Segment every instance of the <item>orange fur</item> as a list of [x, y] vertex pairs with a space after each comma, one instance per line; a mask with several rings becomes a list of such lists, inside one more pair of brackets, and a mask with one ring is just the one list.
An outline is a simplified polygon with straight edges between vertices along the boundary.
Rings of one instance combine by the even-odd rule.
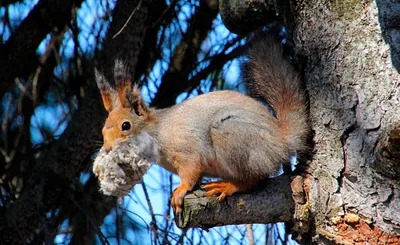
[[171, 198], [171, 204], [175, 212], [180, 213], [182, 210], [183, 199], [187, 192], [192, 190], [196, 183], [200, 181], [202, 176], [203, 169], [201, 163], [197, 162], [187, 162], [191, 159], [185, 159], [177, 155], [173, 156], [173, 164], [177, 170], [178, 175], [179, 175], [181, 180], [180, 184], [174, 191]]
[[110, 112], [112, 109], [113, 100], [112, 96], [111, 96], [109, 91], [104, 90], [100, 90], [103, 102], [104, 107], [106, 110], [106, 111]]
[[110, 112], [105, 124], [102, 130], [103, 138], [104, 145], [103, 146], [107, 151], [111, 150], [113, 145], [115, 144], [117, 140], [120, 141], [124, 140], [128, 136], [133, 133], [137, 132], [139, 128], [133, 122], [132, 128], [129, 132], [124, 132], [120, 129], [123, 122], [128, 121], [132, 122], [136, 121], [135, 117], [130, 113], [130, 109], [124, 108], [119, 108]]
[[[130, 104], [128, 100], [125, 95], [126, 94], [128, 94], [131, 90], [131, 88], [129, 84], [119, 84], [119, 86], [118, 87], [117, 85], [118, 96], [123, 107], [128, 108], [130, 107]], [[116, 84], [118, 85], [118, 83]]]
[[235, 193], [238, 192], [243, 192], [251, 190], [257, 183], [258, 182], [245, 181], [247, 182], [235, 181], [220, 181], [216, 182], [213, 182], [205, 184], [204, 187], [206, 191], [206, 195], [209, 196], [214, 196], [219, 194], [218, 199], [218, 201], [221, 201], [225, 199], [225, 197], [230, 196]]

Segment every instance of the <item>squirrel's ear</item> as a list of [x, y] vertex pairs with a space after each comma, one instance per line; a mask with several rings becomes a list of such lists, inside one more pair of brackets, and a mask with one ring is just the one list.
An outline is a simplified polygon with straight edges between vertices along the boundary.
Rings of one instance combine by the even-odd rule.
[[134, 85], [132, 89], [132, 84], [131, 77], [129, 71], [122, 61], [117, 59], [114, 66], [114, 77], [119, 97], [121, 104], [124, 108], [129, 108], [133, 110], [139, 116], [147, 118], [151, 117], [151, 113], [143, 100], [138, 88]]
[[135, 112], [138, 116], [142, 116], [146, 118], [150, 118], [152, 114], [148, 107], [146, 105], [137, 86], [134, 86], [132, 92], [128, 97], [129, 102], [131, 107]]
[[117, 59], [116, 61], [115, 59], [114, 72], [114, 77], [118, 93], [119, 99], [121, 103], [121, 105], [125, 108], [130, 108], [131, 106], [128, 99], [132, 90], [131, 83], [131, 77], [127, 68], [121, 60]]
[[113, 109], [119, 106], [120, 106], [119, 102], [117, 98], [117, 93], [110, 85], [107, 81], [103, 74], [102, 74], [95, 68], [94, 73], [95, 71], [95, 79], [98, 87], [100, 91], [105, 109], [109, 112]]

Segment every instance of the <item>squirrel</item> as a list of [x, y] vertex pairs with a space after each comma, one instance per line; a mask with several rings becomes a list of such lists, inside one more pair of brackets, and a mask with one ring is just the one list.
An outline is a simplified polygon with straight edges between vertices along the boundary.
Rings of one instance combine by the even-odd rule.
[[[155, 142], [158, 146], [153, 153], [157, 163], [169, 171], [178, 174], [180, 178], [180, 184], [174, 191], [171, 198], [171, 203], [176, 215], [182, 211], [183, 197], [200, 181], [203, 176], [220, 178], [220, 181], [203, 184], [207, 196], [218, 196], [218, 201], [237, 192], [244, 192], [253, 189], [259, 181], [278, 173], [283, 163], [288, 163], [290, 158], [297, 151], [306, 151], [306, 140], [309, 128], [304, 92], [300, 89], [300, 77], [288, 60], [283, 57], [283, 48], [281, 43], [273, 37], [268, 36], [254, 42], [242, 67], [243, 74], [250, 96], [233, 91], [217, 91], [203, 94], [166, 109], [156, 109], [147, 107], [136, 85], [132, 87], [130, 74], [121, 61], [116, 61], [114, 69], [116, 91], [97, 70], [96, 79], [108, 117], [102, 130], [104, 142], [103, 151], [110, 152], [115, 146], [124, 142], [130, 136], [145, 133], [147, 139]], [[274, 112], [273, 114], [259, 99], [266, 101]]]

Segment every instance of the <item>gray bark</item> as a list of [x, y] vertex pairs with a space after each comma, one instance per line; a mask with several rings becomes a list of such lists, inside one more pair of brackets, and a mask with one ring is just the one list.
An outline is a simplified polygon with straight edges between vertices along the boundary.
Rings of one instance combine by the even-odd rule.
[[[299, 2], [294, 9], [295, 23], [294, 40], [297, 53], [308, 58], [303, 72], [310, 99], [310, 111], [312, 127], [314, 131], [314, 147], [315, 153], [309, 166], [310, 210], [314, 217], [315, 226], [317, 230], [335, 234], [336, 225], [331, 221], [350, 213], [356, 214], [360, 219], [377, 227], [386, 233], [399, 235], [400, 209], [399, 182], [383, 175], [375, 169], [380, 163], [375, 160], [381, 149], [377, 146], [399, 121], [400, 117], [398, 90], [399, 75], [392, 63], [392, 56], [389, 45], [384, 40], [379, 20], [379, 7], [376, 2], [350, 2], [335, 1], [329, 4], [316, 0]], [[347, 238], [338, 238], [336, 243]], [[355, 229], [355, 235], [362, 235]]]
[[304, 205], [298, 204], [293, 215], [295, 230], [300, 233], [299, 239], [306, 245], [311, 241], [306, 237], [314, 237], [314, 241], [321, 243], [329, 243], [352, 244], [357, 241], [395, 244], [399, 244], [400, 228], [400, 202], [398, 172], [392, 170], [399, 166], [398, 158], [389, 151], [397, 147], [387, 147], [396, 143], [396, 137], [388, 137], [400, 120], [399, 91], [399, 32], [396, 28], [400, 13], [398, 4], [390, 1], [332, 1], [328, 2], [319, 0], [287, 1], [277, 1], [278, 12], [283, 19], [294, 44], [296, 55], [304, 60], [302, 73], [309, 97], [310, 119], [313, 135], [313, 153], [304, 176], [304, 186], [308, 202]]
[[216, 197], [206, 197], [204, 191], [198, 190], [190, 194], [185, 197], [183, 211], [182, 215], [175, 216], [177, 226], [181, 228], [200, 227], [204, 228], [217, 226], [237, 224], [264, 223], [273, 223], [291, 220], [294, 206], [290, 189], [290, 178], [287, 176], [281, 176], [271, 180], [260, 190], [249, 193], [245, 193], [237, 194], [220, 202], [218, 202]]

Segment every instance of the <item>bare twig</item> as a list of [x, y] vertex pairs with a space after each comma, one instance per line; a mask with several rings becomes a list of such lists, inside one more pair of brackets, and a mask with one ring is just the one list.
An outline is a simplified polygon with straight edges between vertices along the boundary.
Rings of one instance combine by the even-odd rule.
[[252, 224], [246, 224], [246, 230], [248, 238], [249, 244], [250, 245], [255, 245], [254, 240], [254, 236], [252, 228]]
[[107, 244], [107, 245], [111, 244], [107, 241], [107, 239], [104, 235], [101, 230], [98, 226], [96, 221], [89, 215], [88, 214], [89, 212], [82, 207], [75, 199], [73, 196], [70, 196], [70, 199], [73, 204], [79, 209], [79, 211], [86, 215], [87, 218], [89, 222], [93, 229], [95, 229], [99, 238], [99, 239], [102, 244]]
[[142, 182], [142, 186], [145, 196], [149, 209], [150, 214], [152, 218], [152, 220], [150, 225], [150, 229], [154, 234], [154, 241], [156, 241], [158, 236], [157, 229], [158, 229], [157, 224], [157, 223], [154, 212], [150, 199], [149, 195], [148, 194], [146, 186], [144, 182]]
[[156, 27], [165, 15], [172, 7], [175, 7], [177, 0], [172, 0], [170, 3], [170, 4], [163, 12], [159, 17], [152, 25], [151, 27], [154, 28]]
[[140, 7], [142, 2], [142, 0], [140, 0], [140, 1], [133, 11], [132, 12], [123, 26], [112, 38], [113, 39], [115, 39], [126, 27], [133, 15]]

